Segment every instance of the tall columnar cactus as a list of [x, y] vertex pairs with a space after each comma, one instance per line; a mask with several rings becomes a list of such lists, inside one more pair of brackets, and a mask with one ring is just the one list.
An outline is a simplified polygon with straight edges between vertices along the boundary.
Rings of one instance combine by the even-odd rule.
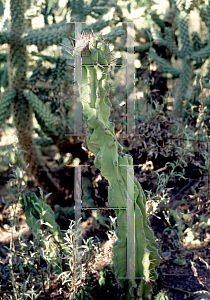
[[[161, 36], [158, 41], [160, 44], [167, 45], [173, 55], [177, 56], [181, 60], [182, 64], [181, 70], [170, 65], [163, 59], [157, 55], [153, 48], [150, 49], [151, 58], [155, 61], [161, 70], [173, 78], [179, 78], [177, 91], [174, 104], [174, 112], [179, 117], [183, 117], [183, 103], [193, 102], [196, 94], [197, 96], [200, 89], [198, 84], [195, 86], [193, 91], [190, 91], [196, 74], [195, 70], [201, 67], [210, 56], [210, 41], [209, 36], [204, 43], [202, 43], [198, 33], [193, 32], [191, 38], [189, 34], [189, 13], [195, 5], [195, 1], [185, 1], [173, 0], [174, 4], [174, 9], [176, 16], [176, 21], [178, 26], [179, 36], [181, 47], [177, 47], [175, 43], [174, 33], [170, 27], [166, 27], [164, 31], [164, 36]], [[210, 14], [210, 0], [208, 5], [206, 6], [206, 10], [200, 10], [200, 14], [206, 25], [210, 35], [210, 28], [209, 24]], [[153, 36], [154, 40], [157, 36]], [[163, 28], [159, 26], [161, 30]], [[161, 35], [160, 30], [159, 33]]]
[[[159, 263], [159, 257], [156, 243], [154, 237], [153, 231], [150, 229], [146, 214], [146, 199], [143, 191], [133, 172], [133, 158], [129, 155], [123, 154], [123, 148], [117, 141], [114, 131], [114, 124], [109, 121], [111, 103], [109, 99], [110, 88], [109, 81], [109, 66], [113, 59], [113, 56], [109, 46], [102, 39], [91, 34], [84, 34], [81, 39], [77, 40], [74, 52], [77, 61], [76, 78], [80, 89], [84, 120], [87, 124], [90, 133], [86, 140], [89, 148], [95, 155], [94, 164], [101, 170], [102, 174], [109, 182], [108, 195], [109, 206], [116, 209], [116, 215], [118, 219], [118, 225], [116, 234], [118, 239], [113, 248], [113, 269], [117, 278], [122, 277], [126, 277], [126, 263], [129, 258], [127, 256], [127, 234], [126, 211], [127, 203], [131, 201], [130, 205], [134, 205], [132, 201], [133, 191], [132, 186], [134, 186], [135, 194], [135, 243], [134, 250], [135, 254], [135, 276], [142, 279], [119, 279], [121, 286], [128, 289], [125, 298], [130, 300], [135, 291], [129, 288], [137, 284], [137, 295], [143, 299], [148, 299], [150, 294], [150, 289], [151, 282], [155, 281], [157, 277], [156, 270]], [[129, 186], [127, 190], [127, 169], [132, 165]], [[82, 75], [80, 65], [79, 57], [82, 50]]]

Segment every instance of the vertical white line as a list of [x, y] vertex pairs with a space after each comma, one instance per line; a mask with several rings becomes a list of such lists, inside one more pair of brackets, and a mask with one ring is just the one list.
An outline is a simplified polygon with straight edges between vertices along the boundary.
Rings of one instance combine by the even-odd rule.
[[132, 132], [133, 134], [134, 124], [134, 107], [135, 95], [134, 91], [135, 83], [135, 74], [134, 63], [135, 59], [134, 50], [134, 33], [135, 35], [134, 29], [134, 25], [133, 21], [127, 21], [127, 61], [126, 65], [127, 65], [126, 83], [127, 101], [127, 129], [127, 133], [129, 136]]
[[[134, 171], [133, 166], [129, 165], [127, 167], [127, 272], [126, 277], [131, 280], [135, 280], [135, 247], [134, 216]], [[134, 125], [134, 107], [135, 95], [134, 91], [135, 83], [135, 74], [134, 63], [135, 59], [134, 50], [134, 25], [133, 21], [128, 21], [127, 24], [127, 74], [126, 81], [127, 103], [127, 134], [129, 135], [133, 133]]]
[[133, 165], [128, 165], [127, 168], [127, 272], [126, 277], [131, 280], [135, 280], [135, 240], [134, 221], [135, 223], [134, 216], [134, 174]]
[[81, 198], [82, 196], [81, 191], [82, 187], [81, 180], [81, 165], [77, 165], [79, 166], [75, 166], [74, 175], [74, 191], [75, 209], [75, 221], [76, 223], [80, 220], [81, 216]]
[[[81, 166], [79, 165], [77, 166], [75, 166], [74, 173], [74, 190], [75, 210], [75, 231], [79, 229], [77, 226], [78, 223], [81, 218], [81, 212], [82, 200], [81, 202], [82, 197], [81, 188], [82, 190], [81, 173]], [[79, 261], [78, 251], [78, 247], [82, 245], [82, 243], [81, 236], [79, 239], [75, 239], [75, 247], [76, 251], [74, 252], [75, 270], [76, 275], [78, 274], [76, 270], [80, 270], [81, 271], [80, 276], [80, 278], [83, 278], [82, 267], [82, 263], [83, 262]]]
[[[81, 200], [82, 196], [81, 191], [82, 186], [81, 181], [81, 166], [79, 165], [80, 166], [75, 166], [74, 179], [74, 189], [75, 211], [75, 216], [76, 228], [74, 229], [78, 230], [77, 225], [81, 217]], [[81, 92], [81, 85], [78, 86], [79, 90], [79, 96], [76, 100], [77, 100], [77, 108], [74, 115], [74, 136], [78, 136], [82, 135], [82, 113]], [[75, 72], [74, 77], [78, 79], [76, 80], [82, 82], [82, 71], [81, 50], [76, 58], [75, 56]], [[75, 22], [75, 39], [79, 39], [81, 38], [81, 22]], [[81, 272], [80, 276], [82, 277], [82, 264], [80, 260], [79, 262], [79, 257], [77, 257], [77, 252], [76, 250], [74, 254], [75, 258], [75, 268], [76, 272], [79, 268]], [[80, 236], [80, 239], [75, 241], [76, 243], [76, 249], [78, 249], [78, 246], [81, 246], [82, 242]], [[76, 40], [75, 41], [76, 44]]]
[[[77, 136], [83, 136], [82, 115], [81, 91], [81, 84], [78, 88], [79, 90], [79, 94], [78, 99], [76, 96], [75, 99], [76, 103], [77, 101], [76, 110], [74, 116], [74, 135]], [[78, 81], [78, 76], [77, 76], [78, 74], [81, 79], [82, 75], [82, 69], [81, 52], [79, 52], [80, 54], [76, 57], [75, 58], [75, 69], [74, 80], [76, 83], [76, 77]], [[80, 39], [81, 37], [81, 29], [82, 25], [81, 22], [75, 22], [75, 39]]]

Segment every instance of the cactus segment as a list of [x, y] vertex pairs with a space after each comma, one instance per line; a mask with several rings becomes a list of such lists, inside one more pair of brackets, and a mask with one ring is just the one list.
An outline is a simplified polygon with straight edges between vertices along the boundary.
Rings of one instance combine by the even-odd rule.
[[57, 120], [51, 113], [47, 108], [46, 106], [35, 94], [28, 90], [23, 90], [23, 93], [28, 102], [30, 103], [36, 113], [38, 114], [42, 121], [43, 121], [49, 125], [55, 125], [57, 122]]
[[16, 95], [16, 91], [15, 89], [11, 89], [7, 91], [1, 99], [0, 102], [0, 125], [1, 127], [2, 123], [4, 120], [6, 116], [6, 114], [8, 110], [9, 109], [11, 104], [14, 100]]
[[185, 3], [184, 2], [186, 1], [182, 0], [172, 0], [174, 3], [176, 9], [179, 10], [183, 10], [184, 9]]
[[151, 33], [153, 41], [161, 45], [166, 46], [167, 44], [167, 42], [163, 39], [162, 34], [157, 27], [158, 26], [152, 26], [151, 29]]
[[11, 36], [6, 32], [1, 32], [0, 35], [0, 45], [7, 43], [9, 44], [11, 40]]
[[192, 81], [193, 70], [192, 69], [192, 65], [191, 61], [185, 60], [183, 60], [183, 64], [182, 71], [180, 75], [181, 87], [181, 92], [183, 96], [183, 98], [186, 98], [186, 95], [189, 89], [190, 85], [190, 84]]
[[191, 57], [191, 59], [198, 60], [206, 58], [209, 58], [210, 54], [210, 43], [207, 45], [199, 51], [193, 53]]
[[[151, 43], [150, 42], [146, 42], [146, 43], [140, 45], [135, 47], [135, 49], [134, 47], [135, 52], [143, 53], [148, 50], [149, 50], [150, 46], [151, 48]], [[130, 51], [130, 49], [128, 48], [129, 53]]]
[[199, 51], [202, 47], [203, 44], [199, 35], [197, 32], [192, 32], [192, 36], [193, 50], [195, 51]]
[[[108, 199], [110, 207], [117, 208], [116, 212], [117, 220], [117, 230], [116, 234], [118, 239], [114, 244], [113, 249], [113, 270], [119, 281], [122, 287], [131, 286], [137, 284], [139, 289], [138, 293], [142, 296], [142, 299], [149, 299], [150, 289], [151, 291], [150, 282], [156, 280], [157, 276], [156, 272], [159, 262], [159, 256], [153, 232], [149, 227], [149, 223], [146, 216], [146, 198], [140, 184], [134, 176], [133, 170], [130, 175], [130, 181], [127, 183], [127, 170], [129, 166], [133, 166], [133, 160], [131, 156], [122, 153], [123, 148], [117, 140], [114, 131], [114, 124], [109, 121], [111, 103], [109, 99], [109, 73], [108, 68], [113, 58], [110, 48], [102, 39], [93, 35], [83, 34], [81, 38], [76, 43], [74, 53], [76, 61], [76, 77], [79, 87], [80, 94], [83, 107], [83, 116], [88, 126], [90, 134], [87, 138], [88, 149], [95, 154], [94, 164], [101, 170], [102, 174], [109, 182], [108, 193]], [[142, 279], [133, 278], [128, 282], [128, 278], [124, 279], [120, 279], [120, 277], [126, 277], [127, 271], [127, 248], [127, 215], [126, 208], [129, 203], [134, 206], [135, 216], [135, 246], [133, 250], [135, 254], [135, 276]], [[131, 299], [132, 293], [127, 292], [126, 299]], [[82, 71], [80, 65], [81, 61], [80, 56], [82, 53]], [[132, 202], [134, 192], [134, 204]]]
[[158, 56], [153, 48], [150, 48], [150, 52], [149, 50], [152, 59], [156, 62], [159, 67], [163, 72], [172, 74], [174, 77], [175, 78], [179, 77], [181, 72], [180, 70], [175, 68], [170, 65], [162, 58]]
[[180, 52], [177, 46], [176, 46], [174, 42], [174, 38], [172, 30], [169, 28], [165, 28], [165, 35], [168, 49], [169, 48], [171, 52], [171, 53], [179, 57], [181, 57], [182, 54], [181, 51]]
[[158, 14], [154, 11], [151, 12], [151, 17], [154, 22], [162, 29], [165, 29], [165, 24], [163, 20], [161, 19], [160, 18]]
[[188, 23], [188, 19], [189, 17], [187, 13], [183, 11], [181, 11], [177, 16], [178, 21], [178, 25], [179, 29], [180, 37], [182, 45], [182, 50], [181, 48], [182, 56], [186, 56], [190, 57], [191, 53], [192, 53], [192, 49], [189, 35], [188, 28], [189, 27]]
[[209, 17], [208, 12], [202, 8], [200, 7], [196, 8], [198, 9], [200, 16], [202, 20], [206, 25], [208, 28]]

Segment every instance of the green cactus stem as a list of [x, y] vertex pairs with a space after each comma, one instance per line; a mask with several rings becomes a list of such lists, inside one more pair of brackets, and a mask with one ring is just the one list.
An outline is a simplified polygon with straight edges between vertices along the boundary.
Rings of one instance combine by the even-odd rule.
[[[104, 42], [102, 38], [95, 36], [93, 34], [83, 34], [81, 39], [77, 40], [75, 45], [74, 54], [76, 58], [76, 77], [80, 90], [81, 100], [83, 107], [83, 116], [90, 133], [86, 140], [89, 148], [95, 155], [94, 164], [101, 170], [102, 174], [109, 182], [108, 193], [109, 197], [108, 199], [110, 207], [116, 208], [116, 215], [118, 219], [118, 225], [116, 234], [118, 239], [114, 245], [113, 250], [113, 270], [117, 278], [126, 277], [127, 257], [127, 227], [126, 212], [127, 202], [131, 201], [130, 205], [134, 206], [135, 214], [135, 250], [135, 276], [141, 279], [119, 279], [121, 286], [127, 289], [125, 299], [130, 299], [135, 292], [133, 286], [137, 286], [136, 296], [146, 299], [150, 298], [151, 282], [155, 281], [157, 277], [156, 271], [159, 263], [159, 257], [156, 243], [154, 237], [153, 231], [150, 229], [146, 214], [146, 198], [142, 189], [132, 170], [130, 174], [131, 179], [127, 189], [127, 168], [133, 167], [133, 158], [129, 155], [123, 154], [123, 148], [117, 140], [114, 131], [114, 124], [109, 121], [111, 104], [109, 99], [110, 87], [109, 67], [113, 59], [113, 55], [109, 45]], [[82, 54], [82, 71], [79, 64], [81, 52]], [[135, 192], [134, 204], [132, 200]]]

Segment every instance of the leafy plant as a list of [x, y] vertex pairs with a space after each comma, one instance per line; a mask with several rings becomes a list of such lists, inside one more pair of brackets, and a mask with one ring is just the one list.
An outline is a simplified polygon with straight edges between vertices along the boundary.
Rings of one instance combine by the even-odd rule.
[[[13, 144], [13, 149], [9, 151], [14, 153], [14, 161], [12, 178], [8, 181], [7, 185], [9, 198], [5, 206], [4, 210], [9, 210], [7, 217], [11, 231], [10, 247], [5, 246], [9, 259], [7, 265], [0, 265], [0, 277], [1, 283], [5, 283], [6, 290], [5, 293], [5, 300], [22, 299], [36, 299], [42, 294], [46, 296], [48, 292], [46, 286], [50, 286], [53, 274], [57, 274], [57, 281], [61, 280], [68, 294], [73, 297], [77, 291], [76, 286], [87, 273], [87, 261], [91, 259], [95, 252], [99, 252], [100, 243], [95, 241], [92, 237], [86, 240], [81, 239], [81, 227], [80, 220], [77, 225], [72, 219], [68, 228], [63, 234], [55, 220], [55, 215], [50, 206], [46, 204], [46, 200], [49, 195], [44, 196], [43, 191], [39, 188], [41, 198], [37, 197], [35, 193], [27, 192], [23, 192], [26, 187], [25, 182], [25, 170], [22, 169], [21, 154], [22, 150], [17, 149], [17, 141]], [[19, 220], [22, 208], [25, 211], [26, 221], [32, 233], [32, 238], [28, 239], [18, 234], [20, 229]], [[19, 243], [17, 247], [15, 241], [16, 235]]]

